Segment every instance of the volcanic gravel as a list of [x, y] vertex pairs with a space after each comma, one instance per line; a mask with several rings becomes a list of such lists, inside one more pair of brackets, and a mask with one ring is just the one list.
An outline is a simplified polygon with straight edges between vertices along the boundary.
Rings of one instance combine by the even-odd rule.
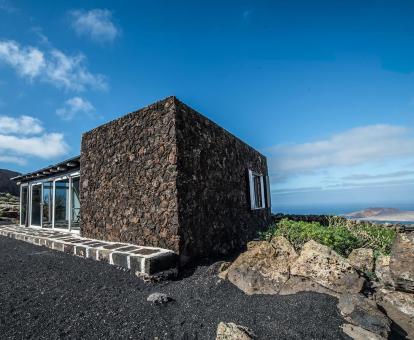
[[[0, 236], [0, 339], [26, 338], [41, 339], [74, 338], [103, 339], [215, 339], [217, 326], [220, 321], [236, 323], [250, 328], [259, 339], [348, 339], [339, 327], [344, 323], [336, 307], [337, 300], [330, 296], [314, 293], [303, 293], [287, 296], [254, 295], [249, 297], [227, 281], [220, 281], [215, 274], [214, 266], [200, 265], [188, 272], [180, 279], [158, 283], [146, 283], [130, 273], [106, 264], [65, 254]], [[159, 305], [148, 302], [146, 297], [155, 292], [165, 293], [174, 301]]]

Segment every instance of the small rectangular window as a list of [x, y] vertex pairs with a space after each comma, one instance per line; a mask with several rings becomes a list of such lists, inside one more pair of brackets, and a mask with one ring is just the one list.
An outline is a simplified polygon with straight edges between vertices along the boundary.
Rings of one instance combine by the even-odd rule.
[[260, 209], [265, 208], [265, 195], [264, 180], [264, 176], [250, 170], [248, 172], [249, 176], [250, 196], [251, 209], [253, 210], [256, 209]]

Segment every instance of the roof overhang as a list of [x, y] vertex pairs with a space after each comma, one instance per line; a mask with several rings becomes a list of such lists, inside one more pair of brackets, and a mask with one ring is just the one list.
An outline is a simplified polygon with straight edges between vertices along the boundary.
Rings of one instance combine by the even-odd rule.
[[80, 168], [80, 156], [76, 156], [56, 164], [37, 170], [37, 171], [21, 175], [20, 175], [10, 179], [14, 181], [19, 185], [21, 183], [39, 179], [43, 179], [54, 176], [71, 171], [75, 171]]

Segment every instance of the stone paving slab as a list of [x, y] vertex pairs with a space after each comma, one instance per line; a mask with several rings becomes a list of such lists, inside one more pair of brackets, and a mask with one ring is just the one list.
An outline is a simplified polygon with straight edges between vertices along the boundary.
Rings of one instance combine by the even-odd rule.
[[0, 225], [0, 235], [23, 241], [81, 257], [106, 262], [113, 265], [129, 269], [137, 275], [144, 274], [152, 275], [158, 272], [174, 268], [178, 265], [178, 257], [173, 251], [161, 248], [140, 246], [126, 243], [104, 241], [85, 238], [75, 234], [53, 230], [24, 227], [13, 225]]

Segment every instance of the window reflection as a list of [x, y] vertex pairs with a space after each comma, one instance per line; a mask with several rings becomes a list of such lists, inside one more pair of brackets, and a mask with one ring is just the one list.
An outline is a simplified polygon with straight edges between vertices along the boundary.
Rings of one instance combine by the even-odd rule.
[[38, 226], [42, 225], [41, 224], [41, 194], [42, 188], [41, 184], [37, 184], [39, 185], [33, 185], [32, 188], [31, 213], [31, 225]]
[[53, 199], [53, 182], [46, 182], [44, 183], [43, 184], [43, 193], [42, 214], [42, 227], [47, 228], [51, 228], [52, 226], [52, 221]]
[[28, 218], [27, 210], [28, 212], [28, 188], [29, 187], [25, 186], [23, 188], [22, 186], [21, 201], [21, 209], [20, 224], [26, 226], [28, 225], [27, 216]]
[[55, 228], [59, 228], [68, 229], [69, 225], [69, 179], [64, 179], [55, 182]]
[[71, 198], [72, 202], [71, 207], [72, 207], [71, 222], [71, 229], [79, 229], [80, 223], [80, 179], [81, 178], [77, 177], [72, 179]]

